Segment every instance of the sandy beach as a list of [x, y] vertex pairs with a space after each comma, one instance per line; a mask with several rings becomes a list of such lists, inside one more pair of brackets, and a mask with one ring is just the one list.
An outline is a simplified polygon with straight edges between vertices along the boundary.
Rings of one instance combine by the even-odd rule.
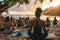
[[[55, 26], [52, 23], [53, 23], [53, 20], [51, 20], [54, 17], [50, 18], [51, 21], [50, 22], [51, 22], [51, 24], [49, 28], [49, 32], [48, 32], [48, 35], [47, 38], [46, 38], [47, 40], [59, 40], [60, 39], [60, 20], [58, 20], [58, 24]], [[7, 36], [4, 36], [3, 34], [2, 35], [0, 35], [1, 37], [0, 37], [1, 40], [3, 39], [3, 40], [27, 40], [27, 37], [26, 36], [28, 36], [28, 34], [27, 34], [28, 31], [27, 31], [27, 28], [20, 28], [20, 29], [18, 29], [16, 27], [15, 34], [18, 32], [21, 32], [21, 30], [25, 32], [22, 32], [23, 35], [22, 37], [13, 37], [13, 34]], [[46, 18], [45, 18], [45, 16], [44, 17], [42, 17], [43, 19], [41, 19], [45, 21]], [[20, 16], [20, 15], [19, 15]], [[47, 16], [46, 16], [47, 17]], [[44, 18], [45, 18], [45, 19]]]

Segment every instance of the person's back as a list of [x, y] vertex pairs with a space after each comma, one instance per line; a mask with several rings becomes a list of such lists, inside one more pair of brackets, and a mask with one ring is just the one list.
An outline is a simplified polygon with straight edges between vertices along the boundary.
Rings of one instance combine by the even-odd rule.
[[[45, 22], [40, 19], [41, 13], [42, 12], [41, 8], [37, 8], [36, 13], [35, 12], [36, 19], [31, 21], [31, 28], [30, 29], [32, 34], [30, 34], [32, 39], [33, 40], [45, 40], [45, 38], [46, 38], [48, 34], [46, 29], [45, 26]], [[45, 33], [42, 33], [42, 29], [43, 31]]]
[[50, 21], [48, 17], [47, 18], [45, 23], [46, 25], [46, 27], [50, 27]]
[[7, 34], [12, 32], [11, 28], [12, 26], [12, 25], [8, 16], [5, 18], [4, 25], [4, 33], [8, 33]]
[[23, 25], [22, 21], [20, 20], [18, 20], [17, 27], [22, 27]]
[[[43, 40], [47, 35], [48, 34], [43, 34], [43, 32], [42, 32], [44, 25], [45, 27], [45, 22], [41, 20], [36, 20], [34, 21], [33, 22], [34, 27], [33, 30], [34, 28], [33, 35], [33, 40], [38, 40], [36, 39], [40, 40], [38, 39]], [[43, 37], [43, 35], [44, 35], [44, 36]]]
[[57, 20], [55, 16], [53, 22], [53, 27], [57, 27], [58, 20]]
[[54, 18], [53, 23], [55, 26], [57, 24], [57, 20], [55, 16]]
[[26, 27], [30, 27], [31, 24], [29, 18], [27, 18], [25, 23], [26, 25]]

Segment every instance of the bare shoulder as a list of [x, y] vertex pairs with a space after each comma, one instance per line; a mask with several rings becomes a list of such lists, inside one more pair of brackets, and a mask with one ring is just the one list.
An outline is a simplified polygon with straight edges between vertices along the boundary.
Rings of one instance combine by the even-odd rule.
[[45, 21], [41, 20], [40, 21], [42, 25], [45, 25]]
[[44, 23], [45, 23], [45, 21], [41, 20], [40, 21]]

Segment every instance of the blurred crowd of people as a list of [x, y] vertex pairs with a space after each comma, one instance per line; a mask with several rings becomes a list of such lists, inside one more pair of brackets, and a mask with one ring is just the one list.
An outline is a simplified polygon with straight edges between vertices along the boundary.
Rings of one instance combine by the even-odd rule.
[[[36, 12], [35, 13], [36, 18], [30, 19], [29, 17], [23, 18], [19, 17], [19, 20], [12, 17], [6, 16], [8, 17], [4, 17], [0, 15], [0, 33], [4, 33], [8, 34], [13, 32], [15, 29], [15, 28], [19, 28], [23, 27], [28, 28], [30, 27], [30, 29], [28, 29], [28, 33], [29, 35], [32, 39], [33, 40], [43, 40], [47, 37], [49, 29], [45, 30], [47, 29], [44, 27], [48, 27], [49, 28], [51, 24], [48, 16], [46, 20], [47, 21], [42, 21], [40, 18], [42, 10], [40, 9], [42, 8], [37, 8]], [[54, 17], [53, 24], [55, 26], [56, 26], [58, 22], [56, 18], [57, 17]], [[43, 28], [44, 33], [43, 35], [42, 30]], [[33, 31], [33, 32], [32, 33], [32, 31]]]
[[[8, 29], [10, 29], [11, 28], [13, 31], [15, 27], [19, 28], [18, 27], [26, 26], [25, 27], [30, 27], [31, 24], [30, 23], [31, 20], [29, 19], [29, 17], [26, 17], [26, 18], [21, 18], [21, 17], [19, 17], [19, 20], [12, 17], [7, 16], [7, 17], [0, 16], [0, 31], [5, 31], [5, 30], [8, 31]], [[12, 28], [13, 28], [13, 29]], [[7, 30], [6, 29], [7, 29]]]
[[[7, 29], [10, 28], [13, 30], [10, 31], [14, 30], [15, 27], [18, 27], [16, 28], [21, 27], [31, 27], [31, 20], [35, 20], [34, 16], [33, 19], [28, 18], [30, 17], [23, 18], [19, 17], [19, 20], [12, 17], [6, 16], [8, 17], [4, 17], [0, 15], [0, 31], [5, 31], [6, 30], [7, 32], [6, 27]], [[50, 27], [51, 23], [49, 19], [49, 18], [48, 16], [45, 22], [46, 27]], [[56, 26], [58, 22], [56, 18], [56, 17], [54, 17], [53, 24], [55, 26]], [[14, 29], [12, 29], [12, 28], [13, 28]]]
[[53, 27], [57, 27], [58, 21], [56, 17], [54, 17], [54, 20], [53, 20], [51, 25], [51, 20], [50, 22], [49, 18], [48, 16], [45, 22], [46, 26], [47, 27], [51, 27], [49, 26], [53, 25]]

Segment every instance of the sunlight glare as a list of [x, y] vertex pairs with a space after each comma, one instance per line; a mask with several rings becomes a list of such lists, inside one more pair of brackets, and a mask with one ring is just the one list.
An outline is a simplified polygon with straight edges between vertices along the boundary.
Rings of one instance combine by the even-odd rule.
[[56, 1], [52, 2], [52, 6], [58, 6], [60, 4], [60, 0], [54, 0]]
[[55, 7], [59, 5], [60, 4], [60, 0], [54, 0], [51, 2], [48, 1], [48, 3], [42, 3], [42, 9], [44, 12], [44, 10], [49, 8], [53, 6]]

